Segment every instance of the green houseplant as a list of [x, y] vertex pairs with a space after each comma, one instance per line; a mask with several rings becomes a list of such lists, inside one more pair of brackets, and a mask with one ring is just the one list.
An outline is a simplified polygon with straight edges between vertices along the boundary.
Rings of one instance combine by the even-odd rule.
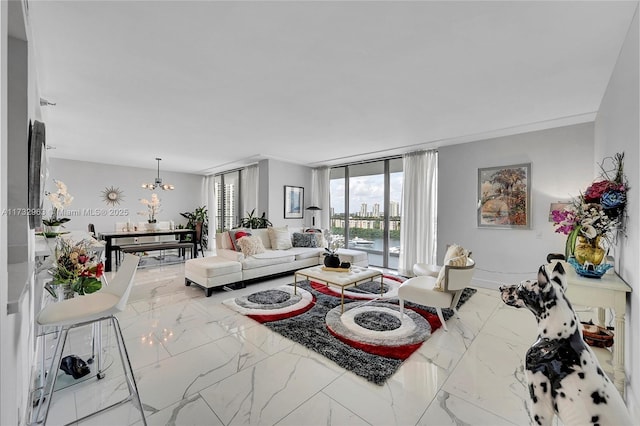
[[247, 217], [242, 218], [240, 222], [241, 227], [254, 229], [267, 228], [268, 226], [272, 226], [272, 223], [265, 217], [267, 212], [263, 212], [261, 217], [255, 216], [255, 208], [251, 212], [247, 212]]
[[202, 229], [201, 242], [204, 249], [207, 249], [208, 245], [208, 210], [206, 206], [198, 207], [192, 212], [186, 212], [179, 214], [187, 219], [186, 228], [191, 229], [195, 229], [198, 222], [202, 222]]

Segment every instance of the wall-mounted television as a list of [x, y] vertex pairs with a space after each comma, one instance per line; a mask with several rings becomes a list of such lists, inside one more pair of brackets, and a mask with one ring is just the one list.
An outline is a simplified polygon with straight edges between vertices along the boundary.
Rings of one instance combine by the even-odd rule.
[[42, 215], [43, 211], [44, 191], [46, 182], [46, 155], [45, 126], [42, 122], [35, 120], [29, 124], [28, 149], [28, 203], [29, 225], [30, 229], [34, 229], [42, 225]]

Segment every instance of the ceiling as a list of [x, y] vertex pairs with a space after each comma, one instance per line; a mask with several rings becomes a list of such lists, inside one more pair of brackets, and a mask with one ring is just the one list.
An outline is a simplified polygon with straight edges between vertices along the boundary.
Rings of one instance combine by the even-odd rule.
[[228, 170], [267, 158], [313, 166], [337, 164], [548, 127], [590, 121], [594, 119], [638, 2], [482, 2], [320, 1], [316, 2], [124, 1], [29, 1], [28, 19], [34, 48], [40, 96], [57, 105], [42, 107], [51, 157], [56, 157], [155, 169], [155, 157], [163, 158], [160, 169], [203, 174]]

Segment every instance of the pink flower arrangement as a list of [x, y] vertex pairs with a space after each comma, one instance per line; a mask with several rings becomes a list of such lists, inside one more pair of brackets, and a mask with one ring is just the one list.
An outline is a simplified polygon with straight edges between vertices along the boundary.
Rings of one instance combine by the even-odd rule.
[[555, 232], [569, 235], [569, 239], [574, 241], [579, 234], [591, 242], [597, 241], [598, 237], [602, 237], [609, 242], [615, 237], [614, 232], [622, 227], [626, 202], [626, 195], [628, 188], [623, 170], [624, 153], [612, 157], [615, 174], [612, 178], [601, 164], [602, 173], [601, 179], [590, 185], [583, 194], [573, 200], [571, 204], [562, 210], [552, 210], [552, 218], [556, 227]]

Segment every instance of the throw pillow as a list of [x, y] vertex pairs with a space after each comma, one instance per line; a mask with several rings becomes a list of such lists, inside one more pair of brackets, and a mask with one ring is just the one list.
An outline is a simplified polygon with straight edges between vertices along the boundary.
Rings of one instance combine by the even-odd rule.
[[238, 244], [244, 256], [250, 256], [261, 253], [265, 253], [265, 248], [260, 237], [256, 236], [245, 236], [237, 240], [237, 244]]
[[317, 247], [317, 241], [316, 237], [314, 233], [301, 233], [295, 232], [292, 236], [292, 243], [293, 247]]
[[[444, 265], [452, 266], [466, 266], [467, 262], [467, 254], [462, 255], [451, 259]], [[445, 275], [446, 268], [443, 266], [440, 271], [435, 283], [434, 289], [438, 291], [444, 291], [444, 286], [443, 288], [444, 283]]]
[[321, 229], [313, 228], [308, 228], [304, 230], [304, 233], [311, 233], [315, 234], [316, 242], [316, 246], [314, 247], [326, 247], [326, 239], [324, 233]]
[[277, 250], [284, 250], [292, 248], [291, 237], [287, 226], [278, 228], [272, 227], [268, 228], [269, 239], [270, 239], [272, 249]]
[[243, 237], [247, 236], [251, 236], [251, 233], [246, 229], [239, 228], [239, 229], [230, 230], [229, 233], [230, 238], [231, 242], [231, 245], [235, 251], [241, 251], [240, 247], [238, 246], [237, 241]]
[[323, 233], [319, 233], [315, 232], [317, 233], [312, 233], [316, 241], [316, 243], [315, 247], [326, 247], [324, 238]]
[[445, 254], [443, 265], [447, 265], [449, 260], [463, 255], [465, 254], [465, 250], [463, 247], [456, 244], [451, 244], [448, 248]]

